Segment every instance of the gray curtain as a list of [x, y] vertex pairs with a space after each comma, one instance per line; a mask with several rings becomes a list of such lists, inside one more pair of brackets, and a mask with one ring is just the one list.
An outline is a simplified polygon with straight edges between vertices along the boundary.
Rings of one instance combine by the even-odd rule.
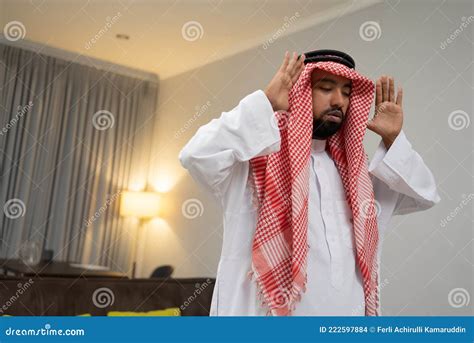
[[106, 265], [116, 270], [128, 271], [133, 245], [134, 225], [119, 216], [119, 194], [139, 179], [145, 177], [148, 168], [149, 152], [157, 95], [157, 83], [146, 81], [43, 55], [19, 48], [0, 44], [0, 204], [3, 210], [0, 225], [0, 258], [17, 258], [20, 245], [27, 240], [39, 241], [43, 249], [52, 249], [56, 260]]

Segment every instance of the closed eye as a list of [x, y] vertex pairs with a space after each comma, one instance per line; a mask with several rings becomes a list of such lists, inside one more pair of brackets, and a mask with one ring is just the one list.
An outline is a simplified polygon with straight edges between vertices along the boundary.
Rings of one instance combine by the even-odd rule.
[[[328, 92], [332, 91], [332, 88], [322, 87], [320, 87], [320, 89], [326, 92]], [[351, 95], [350, 91], [348, 92], [343, 92], [343, 95], [347, 97], [350, 97], [350, 93]]]

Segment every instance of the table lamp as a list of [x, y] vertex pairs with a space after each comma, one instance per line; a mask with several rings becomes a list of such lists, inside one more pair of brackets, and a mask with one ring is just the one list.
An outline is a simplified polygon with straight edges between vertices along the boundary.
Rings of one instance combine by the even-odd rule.
[[144, 222], [158, 216], [159, 212], [159, 194], [155, 192], [141, 191], [126, 191], [121, 194], [120, 215], [125, 216], [134, 217], [139, 219], [139, 225], [137, 238], [134, 245], [134, 254], [133, 252], [134, 259], [132, 273], [132, 278], [135, 278], [136, 273], [137, 261], [138, 244], [141, 239], [143, 229], [142, 227]]

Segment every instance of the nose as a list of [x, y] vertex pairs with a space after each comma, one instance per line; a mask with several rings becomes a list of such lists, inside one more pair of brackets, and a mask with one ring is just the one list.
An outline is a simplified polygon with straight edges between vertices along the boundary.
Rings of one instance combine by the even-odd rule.
[[344, 104], [344, 99], [341, 90], [337, 89], [332, 93], [331, 100], [331, 107], [335, 108], [333, 107], [343, 108]]

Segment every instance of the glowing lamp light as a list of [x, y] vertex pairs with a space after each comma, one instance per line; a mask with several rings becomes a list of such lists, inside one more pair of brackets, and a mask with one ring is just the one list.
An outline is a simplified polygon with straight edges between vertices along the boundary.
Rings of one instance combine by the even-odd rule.
[[159, 213], [159, 202], [160, 198], [158, 193], [154, 192], [131, 191], [127, 191], [122, 193], [121, 199], [120, 210], [120, 214], [123, 216], [130, 216], [140, 218], [150, 218], [157, 217]]

